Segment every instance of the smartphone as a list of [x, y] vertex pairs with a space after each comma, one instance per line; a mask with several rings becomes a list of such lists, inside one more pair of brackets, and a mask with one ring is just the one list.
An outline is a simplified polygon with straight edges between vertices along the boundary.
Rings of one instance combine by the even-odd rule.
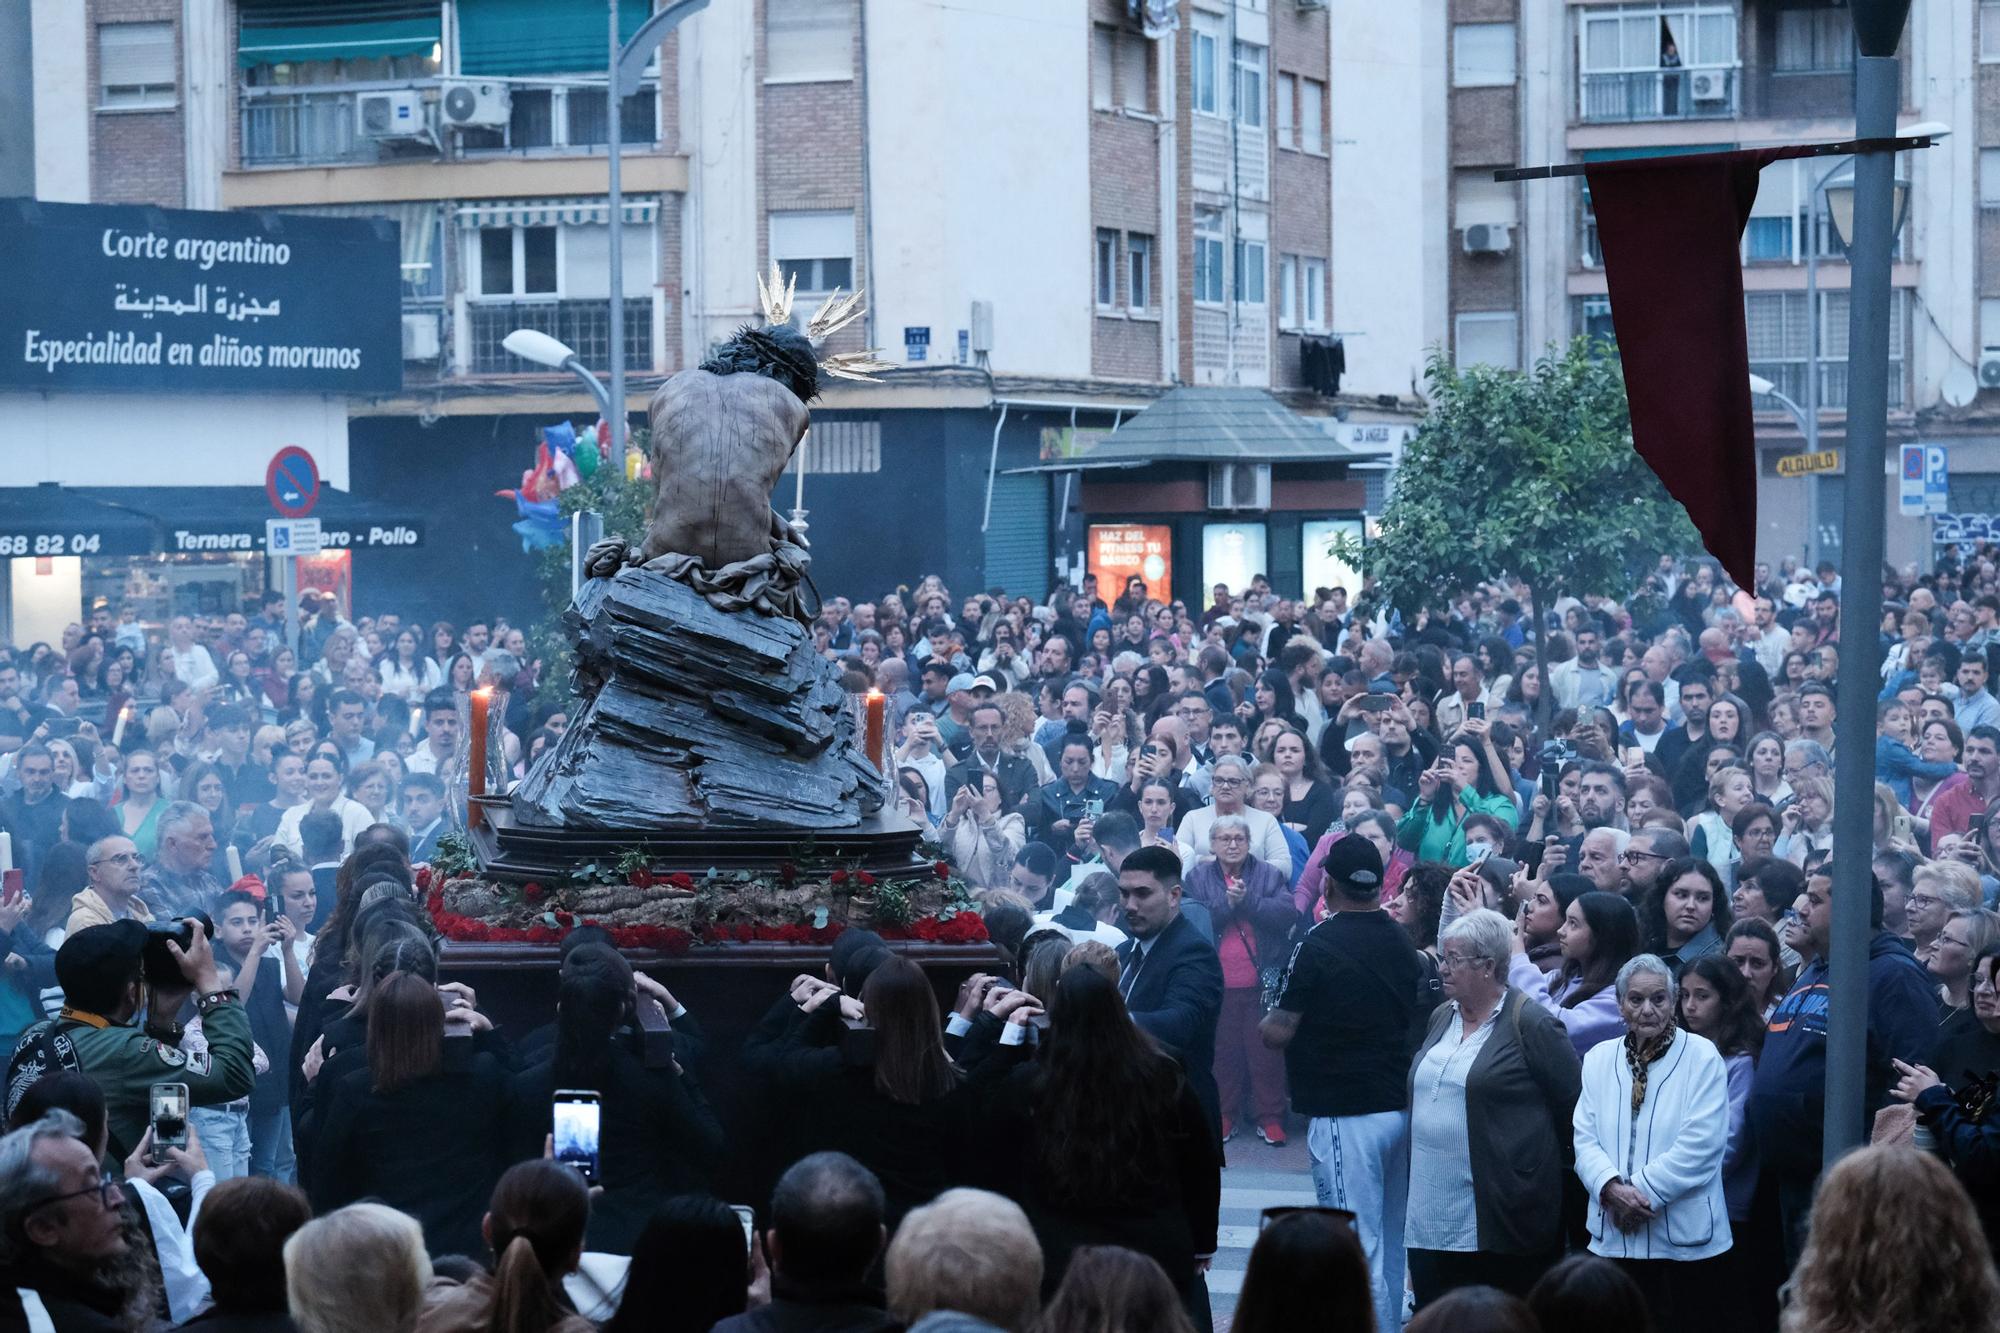
[[1104, 812], [1104, 803], [1102, 799], [1089, 799], [1084, 802], [1085, 813], [1092, 819], [1100, 818]]
[[82, 725], [82, 719], [73, 717], [51, 717], [46, 722], [48, 738], [67, 738], [77, 736]]
[[593, 1090], [559, 1089], [553, 1095], [552, 1113], [554, 1157], [556, 1161], [575, 1168], [589, 1186], [600, 1183], [600, 1136], [601, 1102], [599, 1093]]
[[1383, 712], [1390, 711], [1393, 706], [1393, 700], [1390, 696], [1381, 694], [1370, 694], [1363, 697], [1358, 706], [1361, 712]]
[[1486, 706], [1484, 702], [1476, 700], [1467, 705], [1466, 710], [1468, 718], [1481, 719], [1486, 718]]
[[754, 1248], [755, 1221], [754, 1211], [750, 1206], [738, 1204], [729, 1206], [737, 1216], [743, 1229], [747, 1251]]
[[1494, 853], [1491, 844], [1485, 844], [1477, 855], [1469, 859], [1467, 868], [1476, 868], [1483, 864]]
[[169, 1161], [167, 1149], [185, 1149], [188, 1144], [188, 1127], [189, 1091], [184, 1083], [157, 1083], [150, 1087], [149, 1114], [153, 1137], [149, 1158], [152, 1164], [158, 1165]]

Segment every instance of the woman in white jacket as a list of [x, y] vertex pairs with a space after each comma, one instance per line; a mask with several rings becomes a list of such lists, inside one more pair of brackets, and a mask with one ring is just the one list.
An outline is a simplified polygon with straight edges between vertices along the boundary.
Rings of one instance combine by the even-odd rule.
[[1713, 1330], [1731, 1317], [1720, 1307], [1717, 1257], [1730, 1251], [1732, 1240], [1722, 1176], [1729, 1126], [1726, 1064], [1711, 1041], [1675, 1027], [1676, 981], [1660, 957], [1641, 953], [1618, 971], [1616, 990], [1627, 1032], [1592, 1048], [1583, 1060], [1582, 1089], [1574, 1112], [1575, 1168], [1589, 1196], [1590, 1252], [1615, 1260], [1643, 1290], [1660, 1333]]

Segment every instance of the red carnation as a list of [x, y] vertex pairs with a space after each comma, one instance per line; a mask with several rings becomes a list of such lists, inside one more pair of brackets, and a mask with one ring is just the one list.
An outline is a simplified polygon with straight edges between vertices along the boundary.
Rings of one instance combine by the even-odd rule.
[[641, 867], [631, 871], [628, 877], [628, 883], [633, 886], [643, 888], [651, 887], [655, 881], [652, 873], [648, 868]]
[[848, 871], [837, 869], [830, 874], [830, 883], [836, 886], [843, 885], [848, 881]]
[[799, 872], [797, 866], [790, 862], [783, 862], [779, 868], [779, 874], [781, 879], [788, 883], [796, 879]]
[[522, 891], [523, 899], [528, 902], [538, 902], [547, 895], [547, 890], [537, 882], [529, 882], [523, 886]]
[[432, 887], [433, 873], [429, 864], [422, 864], [415, 871], [415, 881], [416, 887], [422, 890], [428, 890]]
[[861, 871], [857, 873], [859, 882], [863, 887], [870, 887], [874, 886], [876, 882], [875, 877], [869, 872], [865, 871]]
[[573, 915], [565, 911], [555, 911], [553, 915], [558, 924], [566, 930], [572, 927], [575, 923]]
[[673, 888], [683, 890], [693, 890], [695, 886], [692, 876], [685, 872], [676, 872], [667, 876], [666, 883]]
[[937, 879], [946, 880], [950, 878], [952, 868], [949, 862], [945, 860], [940, 860], [934, 863], [933, 869]]

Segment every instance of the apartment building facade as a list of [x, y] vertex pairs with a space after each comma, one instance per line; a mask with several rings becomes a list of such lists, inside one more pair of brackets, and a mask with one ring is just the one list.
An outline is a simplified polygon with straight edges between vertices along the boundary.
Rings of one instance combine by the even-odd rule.
[[[1853, 47], [1848, 9], [1823, 0], [1450, 0], [1451, 336], [1457, 358], [1516, 367], [1574, 335], [1612, 336], [1610, 308], [1587, 187], [1580, 178], [1498, 186], [1491, 169], [1515, 162], [1579, 162], [1852, 137]], [[1916, 0], [1902, 51], [1906, 73], [1902, 124], [1950, 127], [1940, 146], [1900, 159], [1909, 199], [1892, 281], [1891, 442], [1948, 445], [1954, 512], [2000, 513], [2000, 440], [1994, 433], [2000, 365], [1981, 370], [1997, 337], [2000, 260], [2000, 221], [1971, 182], [2000, 176], [1983, 171], [2000, 112], [2000, 5]], [[1838, 558], [1844, 473], [1781, 475], [1779, 459], [1806, 451], [1804, 409], [1817, 403], [1818, 448], [1841, 451], [1845, 403], [1848, 269], [1831, 210], [1852, 163], [1808, 158], [1767, 167], [1742, 245], [1751, 370], [1783, 396], [1758, 397], [1760, 558]], [[1900, 562], [1930, 558], [1931, 520], [1897, 516], [1895, 478], [1889, 477], [1889, 557]]]
[[[880, 348], [899, 368], [879, 385], [831, 389], [818, 406], [805, 497], [824, 587], [871, 588], [934, 567], [956, 586], [1002, 585], [1036, 594], [1080, 564], [1089, 516], [1076, 484], [1019, 469], [1082, 451], [1173, 384], [1269, 388], [1349, 440], [1365, 421], [1407, 423], [1419, 348], [1409, 343], [1338, 382], [1339, 344], [1369, 341], [1365, 313], [1336, 328], [1335, 216], [1338, 17], [1316, 0], [1035, 0], [984, 9], [904, 0], [762, 0], [713, 6], [668, 37], [621, 116], [623, 203], [613, 219], [605, 186], [607, 5], [583, 0], [33, 0], [33, 179], [38, 197], [393, 219], [402, 237], [404, 391], [353, 405], [339, 448], [359, 494], [422, 499], [466, 535], [462, 543], [374, 555], [382, 586], [499, 584], [508, 599], [527, 593], [506, 503], [486, 498], [526, 466], [540, 424], [592, 410], [582, 386], [514, 359], [500, 343], [516, 327], [552, 333], [601, 374], [609, 358], [609, 249], [622, 252], [625, 366], [635, 414], [657, 384], [756, 314], [755, 275], [776, 263], [808, 309], [831, 289], [867, 289], [870, 313], [840, 344]], [[1335, 516], [1323, 491], [1288, 498], [1282, 487], [1216, 519], [1270, 528], [1270, 573], [1284, 585], [1302, 576], [1301, 523]], [[1386, 237], [1346, 237], [1357, 284], [1385, 271]], [[1379, 490], [1357, 476], [1338, 495], [1338, 517], [1354, 521]], [[645, 21], [653, 0], [619, 0], [621, 35]], [[1200, 584], [1199, 550], [1187, 550], [1185, 579]]]

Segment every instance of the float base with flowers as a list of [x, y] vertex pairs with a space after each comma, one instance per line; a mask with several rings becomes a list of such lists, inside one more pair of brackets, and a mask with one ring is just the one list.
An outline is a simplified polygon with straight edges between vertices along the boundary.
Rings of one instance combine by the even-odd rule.
[[[705, 839], [697, 846], [654, 837], [567, 867], [503, 868], [464, 838], [448, 837], [419, 876], [419, 887], [442, 936], [452, 943], [557, 946], [578, 925], [602, 926], [622, 951], [675, 956], [706, 947], [766, 943], [824, 947], [850, 926], [868, 927], [888, 940], [961, 945], [984, 945], [987, 934], [969, 888], [934, 846], [920, 845], [897, 857], [855, 855], [854, 849], [801, 839], [765, 868], [745, 865], [743, 851]], [[689, 858], [705, 852], [710, 863], [697, 866]]]

